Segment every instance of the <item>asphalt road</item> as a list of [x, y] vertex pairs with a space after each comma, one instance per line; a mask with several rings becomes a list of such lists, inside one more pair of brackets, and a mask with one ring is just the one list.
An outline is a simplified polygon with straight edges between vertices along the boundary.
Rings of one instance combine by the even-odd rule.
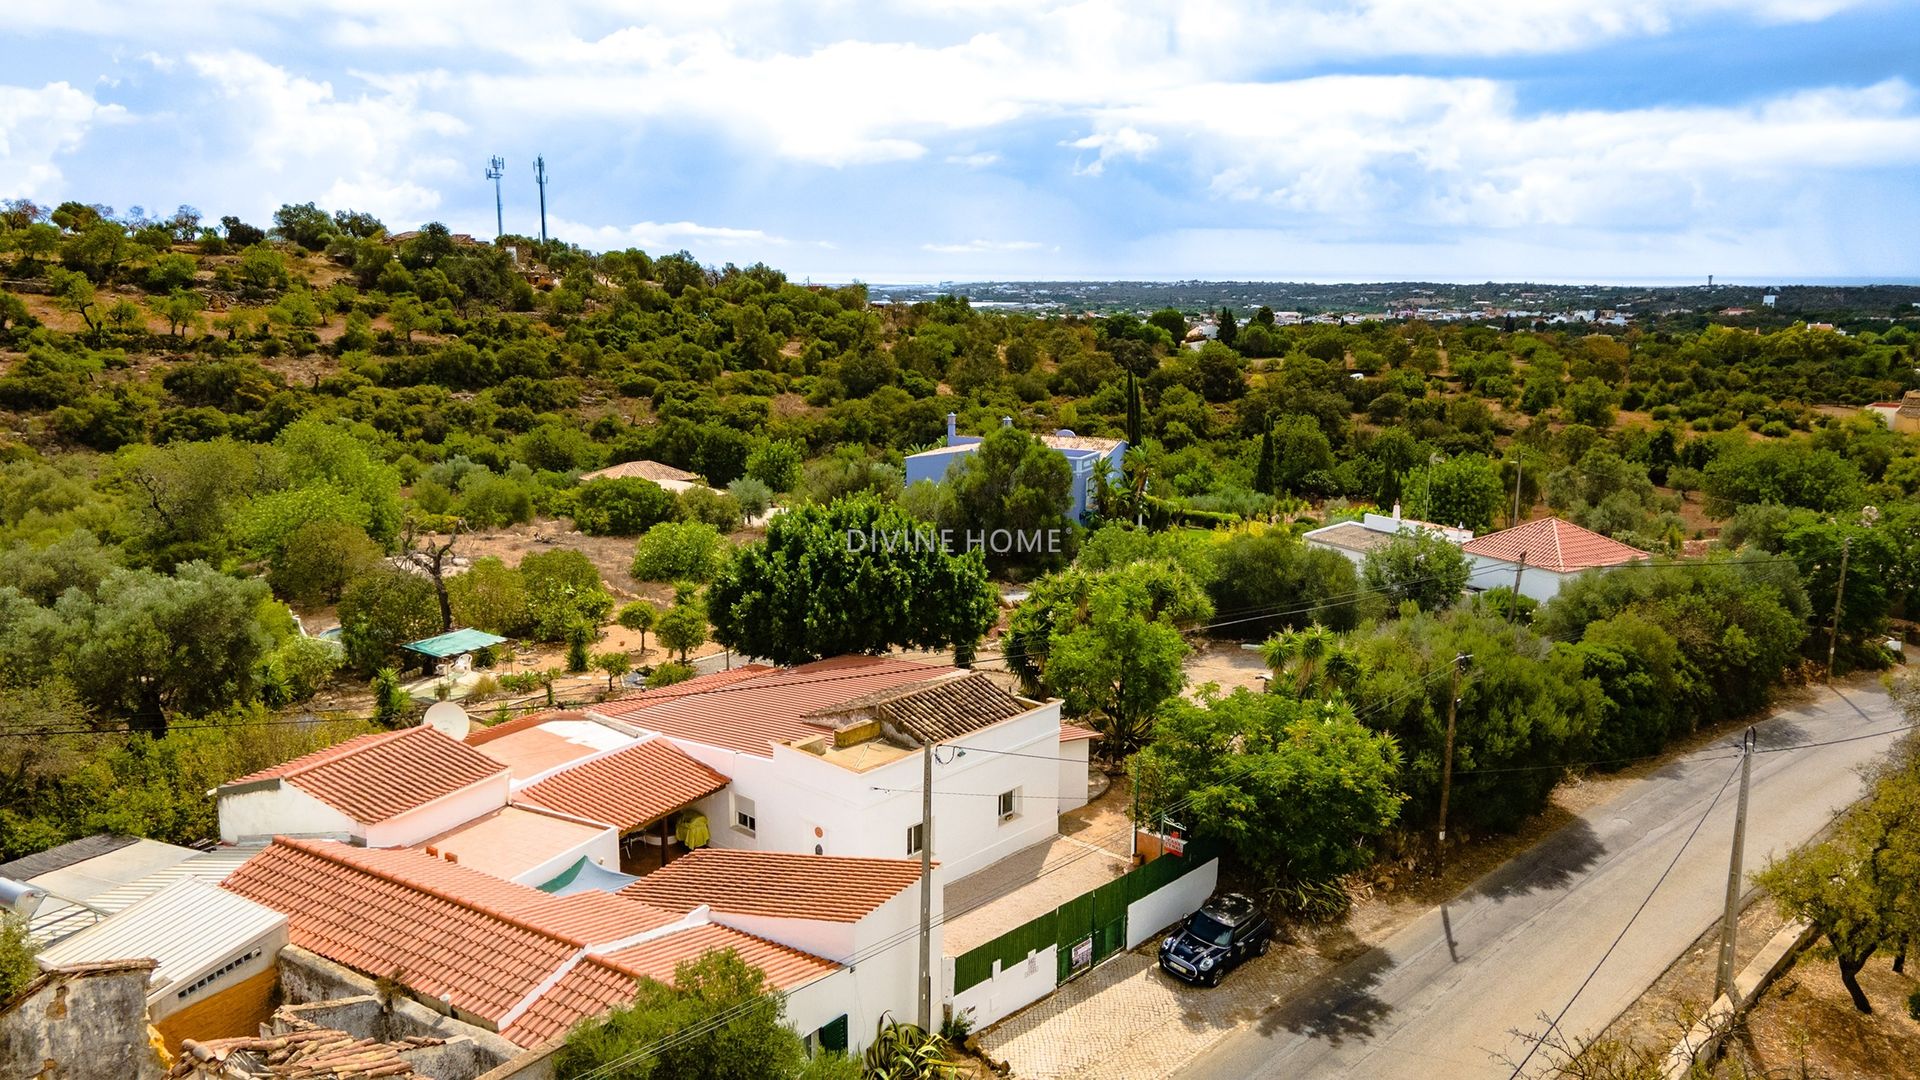
[[[1255, 1027], [1228, 1037], [1176, 1075], [1186, 1080], [1361, 1078], [1368, 1080], [1505, 1079], [1529, 1047], [1526, 1033], [1538, 1033], [1563, 1008], [1660, 878], [1738, 762], [1728, 739], [1652, 773], [1473, 885], [1453, 901], [1423, 917], [1269, 1012]], [[1723, 907], [1737, 783], [1728, 786], [1699, 833], [1625, 938], [1568, 1012], [1561, 1029], [1576, 1041], [1593, 1036], [1629, 1005], [1720, 916]], [[1885, 753], [1895, 735], [1812, 748], [1757, 753], [1753, 765], [1746, 862], [1749, 871], [1810, 838], [1863, 790], [1857, 767]], [[1896, 728], [1905, 720], [1878, 683], [1860, 680], [1777, 713], [1757, 726], [1760, 750]]]

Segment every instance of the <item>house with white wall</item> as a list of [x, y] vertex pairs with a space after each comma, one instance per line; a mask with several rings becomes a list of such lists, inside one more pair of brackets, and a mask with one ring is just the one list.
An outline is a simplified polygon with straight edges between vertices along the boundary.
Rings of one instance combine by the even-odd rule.
[[[1041, 443], [1059, 453], [1068, 461], [1072, 474], [1070, 515], [1077, 521], [1084, 521], [1093, 507], [1100, 487], [1108, 478], [1119, 476], [1127, 443], [1120, 439], [1076, 435], [1071, 429], [1060, 429], [1051, 434], [1036, 436]], [[923, 480], [937, 483], [943, 481], [956, 463], [979, 449], [984, 437], [958, 435], [956, 414], [948, 413], [946, 444], [904, 458], [904, 481], [908, 486]], [[1003, 419], [1003, 426], [1011, 426], [1011, 418]]]
[[1418, 533], [1434, 535], [1460, 546], [1473, 538], [1473, 530], [1443, 525], [1402, 517], [1400, 506], [1396, 503], [1390, 516], [1371, 512], [1364, 513], [1360, 520], [1336, 522], [1307, 532], [1301, 537], [1307, 545], [1337, 552], [1357, 565], [1363, 564], [1367, 555], [1390, 544], [1396, 536]]
[[1472, 589], [1514, 588], [1517, 574], [1519, 593], [1541, 603], [1552, 600], [1570, 579], [1586, 571], [1617, 567], [1653, 557], [1648, 553], [1558, 518], [1542, 518], [1468, 541], [1461, 547], [1472, 565], [1470, 581]]
[[221, 785], [215, 792], [222, 841], [230, 844], [255, 843], [279, 835], [342, 839], [370, 847], [395, 847], [416, 844], [506, 805], [510, 794], [509, 768], [433, 727], [422, 726], [361, 736]]
[[[919, 859], [878, 859], [712, 848], [692, 853], [620, 890], [620, 894], [669, 911], [691, 911], [704, 906], [715, 923], [838, 963], [856, 975], [840, 989], [850, 992], [838, 1002], [859, 1042], [871, 1036], [885, 1015], [911, 1020], [917, 1013], [920, 864]], [[942, 907], [941, 888], [932, 889], [931, 957], [940, 964]], [[943, 993], [936, 968], [936, 998]]]
[[1010, 695], [982, 673], [872, 656], [846, 656], [701, 686], [698, 678], [671, 688], [678, 692], [655, 700], [650, 693], [589, 706], [590, 714], [661, 736], [730, 782], [726, 790], [696, 804], [711, 822], [711, 842], [715, 847], [875, 858], [916, 858], [921, 840], [922, 743], [933, 742], [934, 855], [949, 878], [962, 877], [1057, 834], [1059, 813], [1087, 801], [1086, 769], [1063, 769], [1060, 702], [1037, 702]]

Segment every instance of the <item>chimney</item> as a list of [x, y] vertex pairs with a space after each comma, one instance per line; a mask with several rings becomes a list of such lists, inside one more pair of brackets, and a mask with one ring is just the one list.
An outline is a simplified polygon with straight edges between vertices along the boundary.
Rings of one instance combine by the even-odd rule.
[[1400, 522], [1402, 515], [1402, 510], [1400, 502], [1396, 501], [1393, 505], [1392, 509], [1393, 519], [1396, 523]]
[[949, 412], [946, 417], [946, 433], [949, 446], [953, 444], [957, 434], [957, 414], [953, 412]]
[[1011, 416], [1003, 416], [1001, 419], [1002, 428], [1010, 428], [1013, 422]]
[[457, 864], [459, 860], [457, 855], [458, 854], [448, 849], [444, 854], [445, 861], [450, 863]]

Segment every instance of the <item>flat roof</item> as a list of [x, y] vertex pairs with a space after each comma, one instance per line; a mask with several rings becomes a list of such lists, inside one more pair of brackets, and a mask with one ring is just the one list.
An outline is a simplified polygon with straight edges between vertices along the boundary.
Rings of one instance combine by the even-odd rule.
[[404, 646], [407, 650], [438, 658], [445, 658], [460, 655], [507, 642], [507, 638], [471, 628], [464, 628], [409, 643]]
[[556, 718], [531, 727], [505, 733], [484, 742], [469, 742], [481, 753], [507, 766], [512, 780], [522, 781], [574, 761], [633, 742], [635, 737], [575, 713], [573, 718]]
[[1363, 553], [1386, 547], [1395, 539], [1397, 534], [1367, 529], [1363, 525], [1352, 522], [1342, 522], [1310, 531], [1302, 536], [1305, 540], [1343, 549]]
[[508, 806], [493, 811], [414, 846], [434, 849], [442, 858], [452, 854], [459, 865], [510, 881], [552, 859], [555, 855], [583, 844], [604, 832], [606, 828], [519, 806]]
[[37, 875], [30, 879], [31, 883], [68, 900], [87, 901], [95, 896], [180, 863], [196, 854], [194, 849], [147, 839], [136, 839], [101, 853]]

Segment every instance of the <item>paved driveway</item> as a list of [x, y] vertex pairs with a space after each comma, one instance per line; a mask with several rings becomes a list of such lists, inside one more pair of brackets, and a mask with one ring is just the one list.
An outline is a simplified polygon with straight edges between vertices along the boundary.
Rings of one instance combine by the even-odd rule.
[[1157, 968], [1157, 939], [1132, 952], [1120, 954], [1043, 1000], [983, 1033], [978, 1041], [992, 1058], [1008, 1062], [1016, 1080], [1160, 1080], [1231, 1032], [1250, 1023], [1329, 964], [1301, 951], [1279, 948], [1232, 971], [1217, 988], [1191, 987], [1169, 977]]

